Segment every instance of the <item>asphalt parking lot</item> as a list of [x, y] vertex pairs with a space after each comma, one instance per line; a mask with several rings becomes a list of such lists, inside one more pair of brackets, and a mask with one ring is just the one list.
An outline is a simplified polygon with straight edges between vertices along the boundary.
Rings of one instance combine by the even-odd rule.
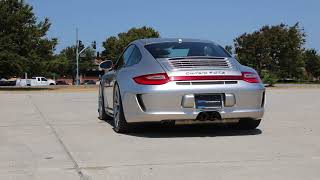
[[0, 91], [0, 180], [64, 180], [105, 180], [109, 179], [126, 180], [133, 179], [146, 180], [155, 179], [159, 180], [168, 179], [182, 180], [208, 179], [268, 179], [310, 179], [315, 180], [320, 178], [320, 88], [300, 88], [267, 89], [267, 97], [266, 114], [259, 129], [251, 131], [238, 131], [222, 126], [181, 126], [173, 128], [158, 126], [152, 126], [140, 129], [134, 133], [126, 135], [115, 134], [110, 124], [97, 119], [97, 91], [69, 92], [42, 91], [36, 92], [16, 92]]

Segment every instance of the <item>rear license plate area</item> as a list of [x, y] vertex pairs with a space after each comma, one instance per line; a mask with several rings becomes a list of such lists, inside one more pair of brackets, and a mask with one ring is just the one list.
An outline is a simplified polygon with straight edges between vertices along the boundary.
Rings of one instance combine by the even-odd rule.
[[221, 94], [201, 94], [199, 95], [195, 95], [195, 104], [197, 109], [218, 109], [222, 108], [222, 99], [223, 99]]

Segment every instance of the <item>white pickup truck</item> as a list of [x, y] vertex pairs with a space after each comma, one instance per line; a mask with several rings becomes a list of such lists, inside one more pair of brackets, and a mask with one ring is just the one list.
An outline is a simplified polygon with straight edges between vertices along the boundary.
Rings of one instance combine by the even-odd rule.
[[21, 79], [19, 83], [20, 86], [42, 86], [55, 85], [56, 83], [55, 81], [50, 79], [46, 79], [45, 77], [33, 77], [30, 79]]

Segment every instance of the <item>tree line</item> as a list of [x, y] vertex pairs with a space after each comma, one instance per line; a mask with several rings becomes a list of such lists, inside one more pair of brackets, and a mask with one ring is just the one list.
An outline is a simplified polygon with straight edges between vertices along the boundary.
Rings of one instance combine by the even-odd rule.
[[[315, 49], [307, 49], [303, 46], [306, 41], [306, 35], [303, 29], [297, 23], [292, 26], [282, 24], [270, 26], [267, 25], [252, 33], [245, 33], [234, 39], [234, 52], [236, 57], [242, 64], [250, 66], [256, 69], [262, 77], [271, 75], [275, 78], [280, 79], [309, 80], [318, 79], [320, 75], [320, 57]], [[232, 46], [229, 46], [225, 49], [232, 51]]]
[[[54, 53], [56, 47], [59, 39], [55, 38], [48, 39], [47, 34], [51, 25], [49, 19], [38, 21], [31, 6], [22, 0], [0, 0], [0, 78], [21, 77], [26, 71], [30, 76], [37, 75], [52, 77], [59, 77], [64, 76], [71, 77], [75, 77], [75, 45], [71, 45], [65, 48], [58, 53]], [[307, 49], [304, 47], [306, 40], [306, 34], [298, 23], [291, 26], [283, 24], [275, 25], [267, 25], [251, 33], [245, 33], [234, 39], [234, 44], [230, 46], [226, 46], [226, 50], [233, 54], [242, 64], [250, 66], [256, 69], [259, 74], [266, 80], [283, 79], [287, 78], [299, 80], [312, 80], [319, 79], [320, 75], [320, 56], [315, 49]], [[95, 50], [91, 48], [86, 49], [80, 59], [80, 72], [83, 72], [94, 67], [93, 61], [95, 58], [117, 60], [124, 48], [132, 41], [143, 38], [149, 38], [160, 37], [160, 33], [153, 28], [144, 26], [139, 28], [131, 28], [126, 32], [122, 32], [115, 36], [108, 37], [102, 44], [104, 50], [97, 56]]]

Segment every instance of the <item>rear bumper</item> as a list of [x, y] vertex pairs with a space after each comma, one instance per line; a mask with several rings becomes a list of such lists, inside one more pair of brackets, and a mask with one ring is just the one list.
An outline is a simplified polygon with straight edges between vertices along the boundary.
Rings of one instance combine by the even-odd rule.
[[[195, 111], [190, 113], [184, 112], [150, 112], [130, 113], [126, 113], [126, 118], [128, 122], [157, 122], [169, 120], [173, 120], [177, 121], [182, 120], [192, 120], [196, 119], [200, 111]], [[259, 119], [263, 118], [264, 110], [265, 109], [261, 108], [259, 109], [246, 109], [242, 110], [226, 111], [219, 111], [220, 114], [222, 119], [237, 119], [244, 118]]]
[[186, 108], [182, 106], [183, 96], [190, 94], [224, 94], [226, 93], [235, 95], [235, 105], [228, 107], [224, 106], [218, 109], [212, 110], [210, 111], [216, 111], [220, 113], [222, 119], [237, 119], [241, 118], [262, 119], [264, 112], [263, 102], [262, 104], [265, 88], [260, 84], [251, 84], [240, 81], [236, 84], [198, 85], [178, 85], [174, 82], [171, 82], [165, 85], [159, 86], [146, 86], [137, 88], [122, 92], [122, 97], [124, 111], [127, 122], [156, 122], [168, 120], [192, 120], [196, 119], [199, 113], [208, 110], [203, 110], [192, 107]]

